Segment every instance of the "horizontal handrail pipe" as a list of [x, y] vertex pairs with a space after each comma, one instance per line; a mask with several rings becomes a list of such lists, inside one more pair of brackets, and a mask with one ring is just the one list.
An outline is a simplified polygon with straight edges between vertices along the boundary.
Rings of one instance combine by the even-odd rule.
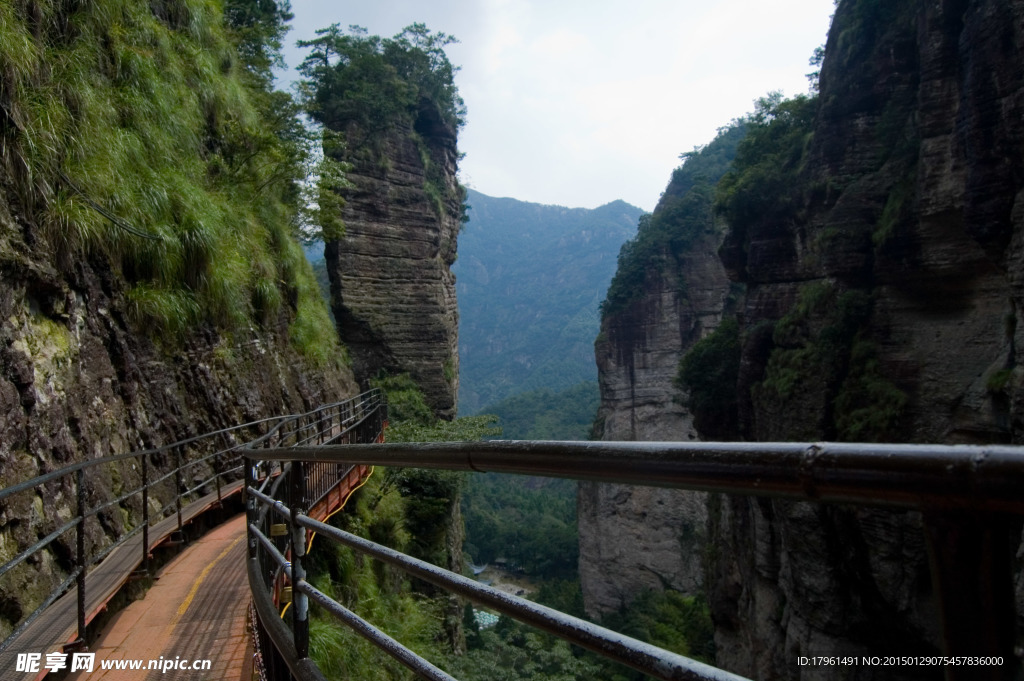
[[415, 577], [507, 615], [653, 677], [667, 681], [744, 681], [744, 678], [629, 637], [542, 605], [503, 592], [418, 559], [299, 514], [297, 518], [298, 524], [338, 543], [401, 569]]
[[485, 441], [477, 442], [326, 445], [315, 447], [268, 448], [247, 452], [246, 456], [269, 460], [344, 463], [533, 475], [737, 494], [780, 497], [803, 500], [922, 509], [963, 509], [1024, 515], [1024, 449], [1008, 446], [812, 443], [611, 442], [557, 441]]
[[[245, 462], [241, 453], [246, 443], [295, 415], [289, 414], [265, 418], [192, 436], [156, 447], [76, 462], [0, 489], [0, 507], [9, 504], [20, 494], [52, 496], [55, 488], [71, 504], [75, 515], [57, 528], [46, 527], [46, 536], [21, 549], [17, 555], [0, 567], [0, 579], [6, 578], [16, 568], [24, 569], [25, 561], [34, 554], [48, 550], [74, 532], [70, 542], [75, 549], [70, 559], [58, 564], [60, 572], [51, 588], [29, 615], [11, 623], [12, 630], [0, 644], [0, 652], [16, 646], [65, 644], [64, 631], [69, 626], [76, 628], [77, 640], [85, 640], [86, 628], [102, 607], [129, 578], [130, 571], [142, 565], [146, 570], [154, 544], [150, 542], [150, 528], [159, 526], [165, 514], [181, 507], [183, 498], [194, 499], [206, 485], [216, 484], [218, 492], [216, 505], [220, 505], [222, 484], [231, 485], [228, 495], [241, 489], [237, 462]], [[98, 542], [86, 541], [84, 526], [102, 519], [102, 514], [118, 508], [127, 509], [132, 516], [122, 531]], [[114, 561], [132, 568], [121, 577], [112, 579], [105, 559], [120, 548], [136, 542], [140, 532], [143, 536], [140, 546], [127, 557]], [[111, 490], [94, 483], [108, 476], [107, 466], [123, 467], [122, 474], [141, 478], [137, 481], [125, 478], [129, 490]], [[65, 596], [70, 588], [77, 591], [77, 623], [65, 619]], [[150, 495], [157, 489], [170, 500], [159, 512], [153, 513], [149, 503]], [[182, 480], [185, 471], [206, 479], [199, 485], [187, 490]], [[172, 531], [158, 533], [156, 544], [166, 540]], [[202, 512], [190, 511], [188, 520]], [[94, 566], [103, 573], [93, 574]], [[239, 484], [232, 485], [231, 474]], [[176, 523], [181, 530], [181, 516]]]
[[[911, 444], [519, 441], [428, 443], [321, 444], [317, 446], [274, 447], [268, 439], [261, 448], [245, 451], [246, 458], [260, 463], [277, 462], [302, 478], [326, 464], [374, 465], [543, 476], [826, 503], [920, 511], [941, 630], [941, 648], [947, 656], [988, 656], [1008, 663], [988, 670], [987, 679], [1003, 681], [1013, 678], [1015, 614], [1013, 591], [1013, 558], [1024, 512], [1024, 448], [999, 445], [986, 446]], [[298, 496], [285, 505], [272, 490], [270, 495], [249, 493], [253, 510], [283, 516], [292, 534], [300, 527], [385, 562], [444, 589], [661, 679], [738, 679], [732, 674], [604, 630], [590, 623], [501, 592], [312, 519], [297, 504]], [[946, 680], [975, 679], [976, 669], [946, 668]], [[301, 591], [303, 580], [297, 574], [295, 588]]]
[[[386, 408], [382, 391], [378, 389], [373, 389], [351, 400], [347, 400], [325, 405], [312, 412], [292, 415], [284, 419], [262, 436], [246, 444], [245, 449], [249, 450], [260, 449], [269, 449], [269, 443], [276, 439], [280, 440], [292, 435], [296, 432], [310, 426], [300, 422], [305, 417], [335, 410], [347, 405], [352, 415], [348, 419], [355, 422], [342, 424], [342, 434], [353, 431], [374, 412]], [[290, 433], [289, 428], [293, 429]]]
[[[344, 530], [298, 513], [297, 523], [321, 536], [399, 568], [428, 583], [492, 608], [526, 624], [548, 632], [657, 679], [668, 681], [743, 681], [743, 678], [593, 624], [546, 606], [499, 591], [432, 564], [348, 533]], [[423, 661], [419, 656], [409, 657], [408, 650], [323, 594], [306, 591], [307, 595], [373, 643], [387, 651], [412, 670], [427, 679], [453, 679]], [[290, 578], [292, 565], [259, 529], [255, 524], [250, 523], [249, 528], [251, 534]], [[291, 511], [286, 505], [250, 488], [246, 491], [263, 505], [287, 519]]]
[[300, 580], [295, 588], [304, 593], [326, 611], [344, 623], [356, 633], [391, 656], [419, 676], [430, 681], [457, 681], [455, 678], [435, 666], [377, 628], [314, 587], [304, 580]]
[[[158, 447], [126, 453], [97, 458], [70, 464], [57, 470], [48, 472], [0, 490], [0, 501], [14, 494], [34, 489], [46, 483], [60, 478], [75, 472], [102, 465], [164, 453], [180, 447], [186, 446], [215, 436], [256, 426], [273, 421], [278, 421], [292, 419], [295, 415], [282, 415], [258, 420], [235, 426], [229, 427], [166, 444]], [[237, 449], [244, 449], [246, 443], [242, 443]], [[196, 462], [190, 460], [186, 466]]]
[[[60, 572], [48, 594], [40, 596], [40, 602], [27, 604], [33, 612], [10, 623], [12, 631], [0, 644], [0, 650], [67, 643], [68, 631], [76, 631], [77, 641], [86, 643], [86, 626], [140, 566], [148, 572], [153, 547], [167, 539], [180, 540], [183, 525], [210, 508], [220, 507], [225, 497], [241, 489], [241, 473], [251, 466], [243, 456], [255, 440], [265, 445], [308, 444], [359, 439], [350, 436], [364, 419], [387, 412], [382, 392], [375, 389], [361, 396], [302, 413], [274, 416], [195, 435], [155, 447], [76, 462], [55, 470], [25, 471], [30, 478], [0, 489], [0, 506], [6, 506], [22, 495], [59, 496], [72, 507], [73, 518], [50, 519], [53, 524], [39, 529], [47, 535], [17, 548], [17, 554], [0, 567], [0, 580], [25, 570], [26, 560], [42, 551], [53, 551], [54, 542], [70, 542], [74, 554], [59, 561]], [[84, 526], [103, 521], [103, 515], [121, 507], [129, 512], [124, 529], [115, 536], [86, 539]], [[116, 466], [127, 485], [123, 489], [109, 489], [100, 482], [109, 476], [106, 466]], [[275, 488], [272, 464], [261, 467], [266, 473], [263, 489]], [[329, 487], [330, 470], [320, 473], [319, 485]], [[132, 546], [131, 551], [108, 559], [118, 548]], [[184, 505], [201, 496], [184, 514]], [[160, 503], [151, 505], [155, 492]], [[308, 661], [301, 661], [300, 668], [309, 667]], [[202, 494], [215, 486], [216, 493]]]
[[45, 547], [61, 535], [77, 526], [83, 520], [76, 517], [66, 523], [20, 553], [2, 566], [0, 566], [0, 577], [13, 568], [20, 564], [30, 556]]
[[75, 583], [77, 579], [82, 572], [84, 568], [76, 568], [57, 588], [52, 591], [34, 611], [24, 618], [17, 628], [2, 642], [0, 642], [0, 653], [6, 651], [18, 637], [28, 629], [46, 610], [50, 606]]

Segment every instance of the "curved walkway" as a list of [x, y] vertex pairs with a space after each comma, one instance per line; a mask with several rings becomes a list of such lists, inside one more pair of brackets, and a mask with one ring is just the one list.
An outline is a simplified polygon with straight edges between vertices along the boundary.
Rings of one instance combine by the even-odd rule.
[[[28, 676], [15, 670], [14, 661], [19, 653], [42, 653], [59, 650], [77, 637], [76, 617], [77, 605], [77, 594], [74, 586], [46, 610], [11, 646], [0, 659], [0, 678], [4, 681], [24, 681]], [[132, 573], [142, 565], [142, 533], [137, 533], [88, 572], [86, 580], [86, 622], [91, 622], [107, 605], [110, 600], [131, 578]], [[240, 492], [243, 482], [239, 480], [224, 486], [219, 497], [215, 491], [182, 508], [182, 522], [187, 524], [208, 510], [221, 505], [221, 500]], [[150, 552], [164, 541], [168, 540], [178, 528], [176, 515], [172, 514], [150, 528]]]
[[[244, 515], [238, 515], [199, 538], [157, 574], [155, 583], [143, 599], [135, 602], [116, 615], [89, 649], [96, 654], [94, 672], [72, 674], [68, 679], [86, 681], [251, 680], [251, 642], [247, 630], [250, 596], [244, 564], [246, 553]], [[210, 660], [210, 670], [146, 669], [150, 659], [169, 667], [175, 661]], [[101, 669], [103, 661], [123, 661], [127, 664], [140, 659], [142, 669]]]

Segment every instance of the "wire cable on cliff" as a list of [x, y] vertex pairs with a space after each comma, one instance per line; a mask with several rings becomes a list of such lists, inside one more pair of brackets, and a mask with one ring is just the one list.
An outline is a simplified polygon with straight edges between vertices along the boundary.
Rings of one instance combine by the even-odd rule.
[[165, 238], [160, 235], [155, 235], [144, 232], [136, 228], [122, 220], [108, 211], [92, 199], [74, 183], [70, 179], [63, 171], [58, 171], [62, 180], [91, 207], [117, 227], [133, 235], [138, 237], [156, 241], [161, 241]]

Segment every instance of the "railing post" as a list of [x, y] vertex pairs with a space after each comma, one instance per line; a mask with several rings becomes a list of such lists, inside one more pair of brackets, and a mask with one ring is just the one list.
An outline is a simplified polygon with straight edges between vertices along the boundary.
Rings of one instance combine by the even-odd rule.
[[304, 561], [305, 551], [305, 529], [297, 523], [297, 515], [304, 510], [298, 507], [305, 495], [305, 466], [300, 460], [292, 464], [289, 482], [291, 489], [290, 522], [292, 549], [292, 597], [293, 601], [292, 618], [294, 641], [297, 654], [300, 659], [308, 657], [309, 645], [308, 597], [297, 589], [298, 583], [305, 579]]
[[246, 511], [246, 528], [248, 551], [249, 559], [257, 558], [257, 541], [252, 535], [248, 528], [249, 524], [255, 521], [255, 499], [248, 491], [250, 487], [255, 487], [256, 480], [255, 471], [255, 461], [243, 456], [244, 470], [244, 479], [243, 498]]
[[176, 466], [175, 473], [175, 483], [176, 487], [175, 492], [176, 501], [177, 529], [179, 533], [182, 531], [182, 508], [181, 501], [182, 479], [182, 457], [180, 448], [175, 448], [175, 462]]
[[142, 485], [143, 529], [143, 541], [142, 545], [143, 553], [143, 568], [148, 574], [149, 570], [149, 503], [148, 454], [142, 454]]
[[78, 468], [76, 475], [77, 497], [77, 512], [79, 519], [76, 538], [76, 566], [79, 572], [76, 579], [77, 585], [77, 624], [78, 642], [84, 646], [86, 640], [86, 606], [85, 591], [86, 587], [85, 578], [86, 567], [85, 544], [85, 525], [86, 507], [84, 477], [84, 468]]
[[220, 453], [213, 457], [213, 467], [215, 474], [214, 478], [216, 487], [218, 506], [222, 505], [221, 481], [220, 477], [224, 464], [224, 458], [231, 449], [231, 444], [232, 436], [228, 433], [224, 433], [223, 439], [226, 444], [222, 449]]
[[1014, 553], [1011, 549], [1011, 532], [1020, 533], [1020, 525], [1003, 516], [967, 511], [925, 512], [924, 525], [930, 556], [932, 577], [939, 613], [945, 656], [1002, 657], [1005, 663], [1000, 666], [945, 666], [946, 681], [982, 679], [992, 681], [1008, 681], [1013, 678], [1017, 660], [1014, 654], [1015, 613], [1013, 579]]
[[222, 455], [217, 455], [213, 461], [213, 465], [215, 473], [215, 481], [218, 505], [222, 505], [221, 477], [222, 467]]

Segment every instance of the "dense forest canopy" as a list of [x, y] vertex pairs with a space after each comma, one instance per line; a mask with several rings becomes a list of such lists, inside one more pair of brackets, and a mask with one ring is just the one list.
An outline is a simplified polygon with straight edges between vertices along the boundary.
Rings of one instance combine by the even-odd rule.
[[484, 408], [481, 413], [497, 415], [505, 439], [526, 440], [585, 440], [589, 438], [600, 399], [599, 389], [596, 382], [584, 382], [557, 392], [544, 388], [519, 393]]

